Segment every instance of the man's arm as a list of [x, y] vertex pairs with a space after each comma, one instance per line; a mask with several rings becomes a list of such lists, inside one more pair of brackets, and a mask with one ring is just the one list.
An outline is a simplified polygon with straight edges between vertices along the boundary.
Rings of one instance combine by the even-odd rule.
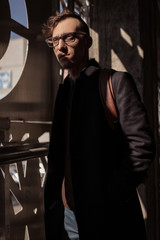
[[135, 84], [131, 75], [127, 73], [119, 72], [114, 72], [112, 78], [112, 84], [116, 102], [117, 107], [119, 114], [119, 121], [124, 138], [126, 140], [127, 153], [123, 162], [122, 166], [114, 172], [110, 184], [111, 189], [110, 190], [111, 195], [115, 195], [110, 197], [113, 199], [120, 199], [125, 202], [130, 198], [134, 189], [145, 179], [149, 165], [153, 161], [155, 153], [155, 146], [154, 141], [151, 130], [149, 124], [146, 111], [144, 106], [141, 100]]

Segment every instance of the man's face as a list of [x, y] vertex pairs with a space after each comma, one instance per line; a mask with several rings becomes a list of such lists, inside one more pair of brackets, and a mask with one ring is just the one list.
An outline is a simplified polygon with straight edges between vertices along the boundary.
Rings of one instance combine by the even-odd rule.
[[[65, 43], [62, 39], [59, 39], [59, 44], [55, 47], [54, 48], [54, 52], [58, 61], [63, 68], [68, 69], [74, 70], [75, 69], [81, 65], [83, 66], [83, 63], [88, 60], [88, 50], [90, 46], [90, 38], [87, 36], [82, 35], [78, 34], [73, 42], [69, 43]], [[64, 34], [75, 32], [84, 32], [80, 30], [80, 23], [78, 19], [72, 18], [68, 18], [64, 20], [58, 23], [58, 24], [54, 29], [52, 34], [52, 38], [59, 37], [63, 35]]]

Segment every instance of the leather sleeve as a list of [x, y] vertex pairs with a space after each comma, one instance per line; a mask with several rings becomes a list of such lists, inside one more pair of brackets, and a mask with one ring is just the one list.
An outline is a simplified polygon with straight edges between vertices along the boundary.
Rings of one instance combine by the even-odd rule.
[[112, 78], [112, 84], [115, 97], [116, 105], [118, 110], [120, 127], [126, 143], [127, 151], [125, 158], [121, 167], [114, 172], [111, 180], [112, 182], [110, 186], [112, 190], [115, 194], [114, 198], [123, 198], [126, 202], [132, 192], [146, 177], [148, 168], [150, 164], [153, 160], [155, 155], [155, 145], [153, 136], [150, 127], [148, 120], [146, 111], [144, 105], [141, 100], [132, 76], [128, 73], [124, 72], [114, 72]]

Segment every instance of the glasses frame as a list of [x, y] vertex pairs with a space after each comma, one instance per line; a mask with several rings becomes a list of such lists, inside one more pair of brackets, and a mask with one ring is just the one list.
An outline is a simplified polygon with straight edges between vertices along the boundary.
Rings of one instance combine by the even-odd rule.
[[[58, 47], [59, 41], [61, 38], [65, 44], [68, 45], [70, 45], [67, 43], [74, 42], [77, 35], [89, 36], [88, 35], [88, 34], [84, 32], [68, 32], [70, 33], [66, 33], [58, 37], [59, 36], [55, 37], [54, 38], [54, 39], [58, 41], [56, 45], [53, 44], [53, 38], [54, 37], [50, 37], [46, 39], [45, 40], [45, 41], [47, 44], [49, 48], [55, 48], [57, 45]], [[72, 41], [70, 41], [66, 42], [65, 39], [68, 35], [69, 35], [72, 34], [74, 38]], [[52, 42], [50, 45], [49, 42], [50, 41]]]

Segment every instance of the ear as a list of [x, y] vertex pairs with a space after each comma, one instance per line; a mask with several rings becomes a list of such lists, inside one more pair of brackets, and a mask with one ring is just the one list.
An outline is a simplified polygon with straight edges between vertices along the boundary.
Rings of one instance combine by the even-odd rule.
[[92, 45], [92, 38], [93, 37], [89, 36], [87, 38], [87, 44], [88, 50]]

